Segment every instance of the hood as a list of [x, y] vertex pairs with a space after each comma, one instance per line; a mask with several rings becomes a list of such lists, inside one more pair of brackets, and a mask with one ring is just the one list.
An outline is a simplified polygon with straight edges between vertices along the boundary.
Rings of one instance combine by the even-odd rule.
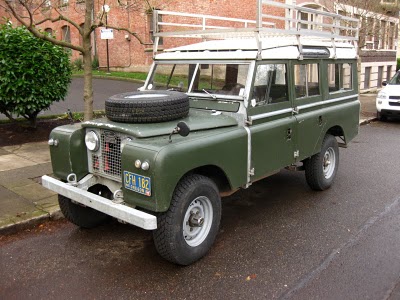
[[400, 85], [386, 85], [381, 91], [381, 92], [385, 92], [388, 96], [400, 96]]
[[236, 126], [238, 123], [235, 118], [221, 114], [216, 114], [211, 111], [204, 111], [191, 109], [187, 117], [167, 122], [151, 123], [123, 123], [113, 122], [105, 118], [89, 121], [82, 123], [82, 127], [100, 128], [119, 132], [138, 138], [145, 138], [170, 134], [176, 126], [178, 122], [182, 121], [186, 122], [192, 132], [225, 127]]

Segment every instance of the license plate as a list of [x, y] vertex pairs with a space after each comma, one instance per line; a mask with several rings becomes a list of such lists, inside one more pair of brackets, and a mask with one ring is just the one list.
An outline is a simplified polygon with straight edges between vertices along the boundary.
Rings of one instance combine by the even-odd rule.
[[125, 188], [138, 193], [142, 194], [146, 196], [151, 196], [151, 178], [147, 177], [133, 173], [126, 171], [124, 171], [124, 184]]

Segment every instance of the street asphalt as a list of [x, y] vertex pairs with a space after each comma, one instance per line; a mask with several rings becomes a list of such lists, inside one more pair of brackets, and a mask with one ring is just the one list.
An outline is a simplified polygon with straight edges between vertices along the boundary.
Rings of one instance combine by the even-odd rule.
[[[12, 233], [25, 228], [30, 227], [50, 219], [57, 219], [63, 217], [58, 206], [57, 195], [41, 186], [40, 178], [43, 175], [52, 173], [50, 158], [47, 142], [39, 142], [12, 146], [0, 147], [0, 234]], [[131, 82], [100, 79], [94, 79], [94, 109], [104, 109], [104, 102], [107, 97], [119, 93], [136, 90], [141, 84]], [[66, 101], [54, 104], [45, 114], [59, 114], [65, 112], [69, 108], [73, 111], [82, 111], [83, 107], [82, 93], [83, 89], [83, 79], [75, 78], [72, 83], [69, 94]], [[374, 120], [376, 115], [375, 104], [376, 94], [362, 94], [360, 98], [361, 104], [360, 123], [364, 124]]]

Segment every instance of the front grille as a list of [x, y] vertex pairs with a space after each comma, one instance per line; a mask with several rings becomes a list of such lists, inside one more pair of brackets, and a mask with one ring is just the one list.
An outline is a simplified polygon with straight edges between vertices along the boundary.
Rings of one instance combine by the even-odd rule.
[[91, 151], [89, 156], [90, 160], [91, 172], [102, 176], [121, 181], [121, 141], [122, 137], [117, 133], [111, 131], [101, 130], [100, 133], [100, 146], [98, 151], [94, 153]]
[[389, 99], [394, 99], [399, 100], [400, 98], [400, 96], [389, 96]]
[[389, 102], [389, 105], [392, 106], [400, 106], [400, 103], [398, 102]]

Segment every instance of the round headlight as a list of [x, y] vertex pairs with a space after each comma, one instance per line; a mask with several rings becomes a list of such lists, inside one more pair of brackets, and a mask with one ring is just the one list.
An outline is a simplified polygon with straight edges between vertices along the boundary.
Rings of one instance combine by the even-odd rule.
[[99, 148], [100, 144], [98, 135], [94, 131], [90, 131], [86, 133], [85, 140], [86, 147], [91, 151], [97, 151]]
[[120, 150], [122, 153], [123, 149], [128, 142], [132, 141], [132, 139], [128, 137], [128, 138], [123, 139], [121, 142], [120, 146]]

